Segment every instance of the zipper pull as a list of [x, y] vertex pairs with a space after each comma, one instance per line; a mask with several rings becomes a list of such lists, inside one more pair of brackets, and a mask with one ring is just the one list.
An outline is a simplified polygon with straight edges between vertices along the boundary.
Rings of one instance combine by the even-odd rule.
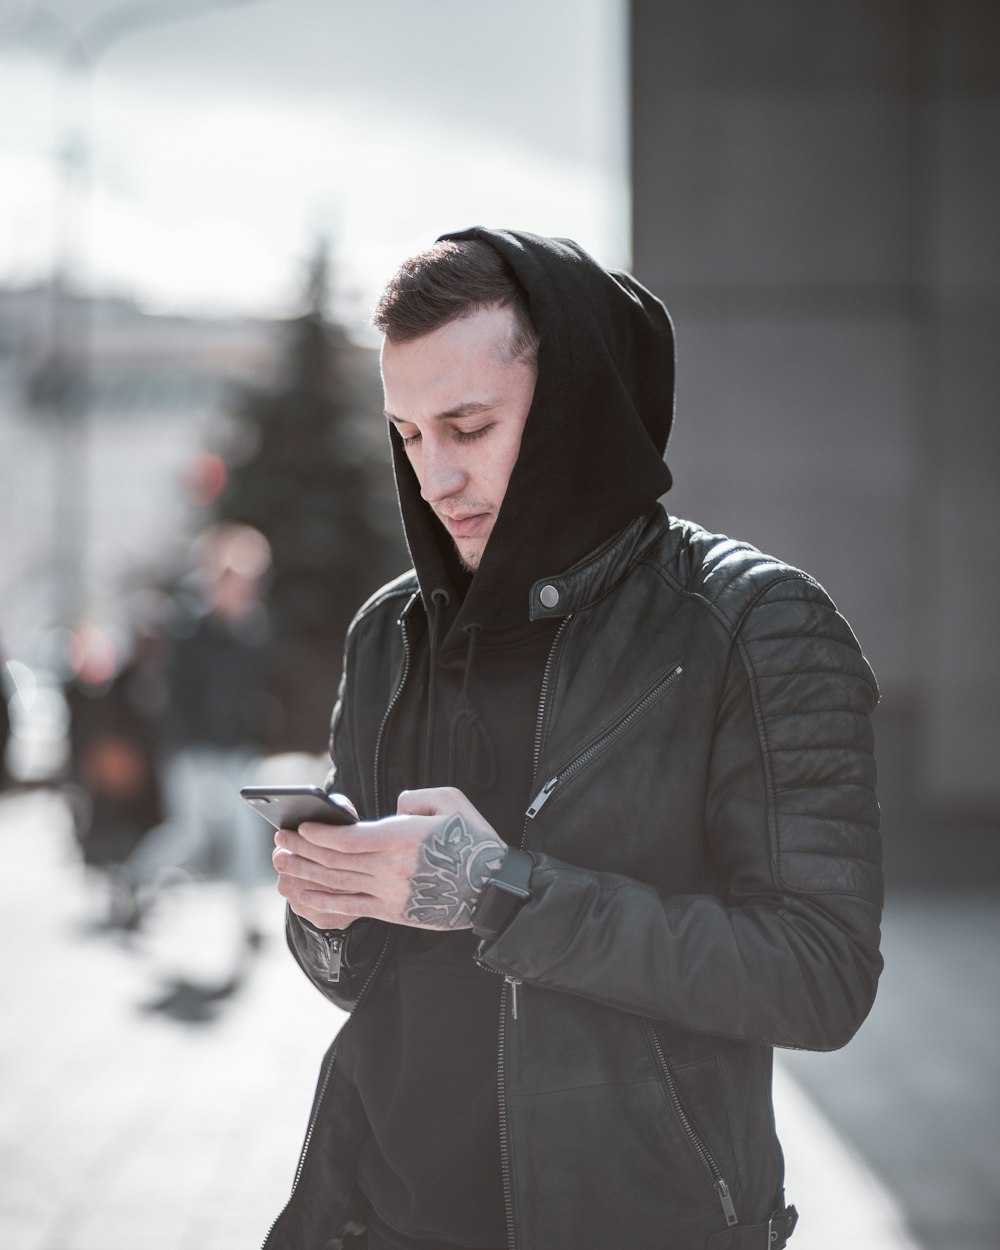
[[734, 1206], [727, 1183], [724, 1179], [720, 1178], [715, 1185], [728, 1226], [733, 1226], [738, 1222]]
[[531, 803], [526, 813], [528, 818], [534, 818], [548, 799], [558, 784], [559, 777], [557, 776], [549, 780]]
[[510, 988], [511, 1014], [514, 1020], [518, 1019], [518, 992], [521, 982], [512, 976], [505, 976], [505, 981]]
[[328, 979], [334, 983], [338, 983], [340, 979], [343, 955], [344, 941], [344, 936], [342, 932], [334, 930], [328, 930], [325, 935], [328, 943], [327, 972]]

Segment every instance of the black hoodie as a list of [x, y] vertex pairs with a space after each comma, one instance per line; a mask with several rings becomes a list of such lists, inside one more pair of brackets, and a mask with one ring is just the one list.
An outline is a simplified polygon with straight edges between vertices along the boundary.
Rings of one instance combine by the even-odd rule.
[[[473, 576], [463, 571], [448, 533], [419, 495], [419, 487], [394, 426], [391, 437], [403, 521], [427, 614], [427, 644], [404, 698], [420, 699], [428, 715], [426, 743], [388, 742], [389, 785], [454, 784], [462, 789], [507, 842], [518, 842], [532, 786], [532, 742], [542, 673], [558, 620], [531, 620], [530, 591], [536, 581], [564, 572], [649, 509], [672, 482], [663, 455], [673, 419], [674, 339], [663, 305], [626, 274], [607, 272], [572, 242], [478, 227], [444, 238], [481, 240], [500, 252], [525, 290], [540, 341], [537, 382], [515, 467], [479, 567]], [[506, 1239], [500, 1171], [495, 1048], [501, 979], [473, 964], [474, 936], [407, 930], [399, 942], [393, 975], [380, 979], [340, 1058], [353, 1073], [372, 1130], [359, 1162], [359, 1182], [377, 1212], [375, 1225], [392, 1245], [502, 1246]]]
[[[471, 622], [495, 631], [530, 620], [529, 589], [537, 579], [561, 573], [647, 510], [673, 483], [663, 457], [673, 421], [675, 352], [672, 324], [662, 303], [628, 274], [605, 270], [571, 240], [544, 238], [522, 232], [474, 228], [441, 237], [451, 240], [476, 239], [491, 245], [505, 260], [527, 294], [531, 316], [540, 337], [537, 381], [516, 464], [481, 563], [441, 645], [446, 649], [462, 639], [461, 627]], [[397, 484], [407, 541], [425, 601], [436, 587], [456, 588], [460, 596], [466, 583], [449, 536], [423, 500], [397, 430], [391, 434]]]

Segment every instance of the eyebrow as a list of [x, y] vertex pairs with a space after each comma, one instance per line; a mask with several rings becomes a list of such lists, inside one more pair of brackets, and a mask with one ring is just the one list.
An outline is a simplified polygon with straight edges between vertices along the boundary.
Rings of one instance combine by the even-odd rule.
[[[432, 419], [436, 421], [442, 421], [480, 415], [493, 409], [497, 406], [497, 402], [477, 401], [471, 401], [433, 415]], [[405, 418], [401, 418], [386, 409], [384, 415], [388, 421], [396, 424], [407, 423]]]

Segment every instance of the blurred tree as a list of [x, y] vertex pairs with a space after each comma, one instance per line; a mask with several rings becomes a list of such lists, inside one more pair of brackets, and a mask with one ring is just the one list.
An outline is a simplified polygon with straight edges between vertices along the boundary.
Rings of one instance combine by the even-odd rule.
[[282, 374], [271, 389], [241, 389], [233, 403], [233, 435], [223, 452], [226, 482], [214, 506], [215, 519], [251, 524], [264, 534], [271, 546], [273, 566], [266, 598], [270, 619], [267, 668], [273, 714], [266, 735], [271, 750], [320, 752], [326, 744], [328, 722], [340, 675], [344, 637], [352, 615], [369, 594], [408, 564], [403, 545], [384, 425], [376, 416], [381, 406], [376, 354], [358, 345], [327, 318], [330, 267], [326, 243], [320, 243], [310, 265], [304, 313], [290, 323], [287, 358]]

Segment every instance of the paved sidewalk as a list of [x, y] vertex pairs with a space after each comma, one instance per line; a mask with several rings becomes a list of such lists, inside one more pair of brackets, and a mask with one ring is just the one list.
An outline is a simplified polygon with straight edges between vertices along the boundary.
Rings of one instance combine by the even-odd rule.
[[[214, 999], [175, 992], [181, 980], [224, 989], [238, 950], [220, 886], [178, 885], [133, 946], [91, 929], [97, 907], [77, 861], [65, 807], [54, 794], [37, 792], [0, 798], [0, 999], [4, 1006], [0, 1035], [0, 1241], [1, 1250], [250, 1250], [260, 1245], [291, 1184], [320, 1058], [341, 1017], [303, 978], [283, 948], [281, 900], [266, 886], [260, 890], [267, 940], [243, 985]], [[897, 1206], [781, 1066], [777, 1076], [777, 1115], [788, 1162], [788, 1194], [802, 1214], [795, 1250], [920, 1250], [907, 1236]]]
[[[873, 1011], [856, 1038], [842, 1051], [826, 1055], [794, 1053], [784, 1056], [785, 1067], [842, 1134], [857, 1144], [867, 1163], [881, 1176], [906, 1211], [909, 1226], [926, 1250], [998, 1250], [1000, 1243], [1000, 906], [996, 880], [984, 876], [978, 888], [909, 894], [890, 891], [885, 917], [883, 944], [885, 967]], [[956, 838], [955, 855], [967, 853]]]

